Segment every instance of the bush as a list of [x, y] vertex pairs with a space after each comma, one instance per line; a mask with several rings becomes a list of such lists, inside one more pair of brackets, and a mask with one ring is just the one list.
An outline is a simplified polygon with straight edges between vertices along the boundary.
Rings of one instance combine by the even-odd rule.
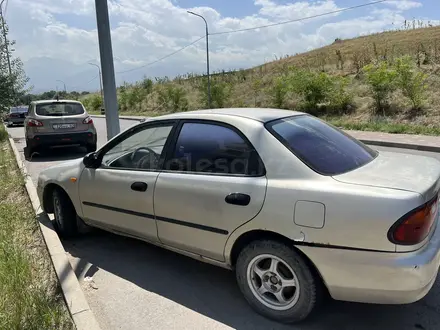
[[396, 89], [396, 85], [395, 81], [397, 77], [397, 74], [395, 70], [389, 66], [386, 62], [383, 61], [376, 64], [370, 64], [364, 67], [363, 69], [366, 75], [367, 82], [369, 85], [374, 97], [375, 103], [375, 112], [377, 113], [382, 112], [383, 115], [386, 115], [386, 110], [389, 110], [389, 105], [388, 100], [391, 93]]
[[0, 142], [2, 142], [8, 139], [8, 134], [6, 130], [5, 130], [3, 125], [1, 125], [0, 128]]
[[425, 91], [427, 87], [426, 83], [427, 75], [419, 71], [412, 60], [410, 56], [406, 56], [397, 59], [395, 65], [395, 69], [397, 73], [397, 83], [398, 87], [402, 90], [403, 95], [408, 98], [411, 102], [413, 110], [420, 110], [423, 106], [425, 98]]
[[102, 103], [101, 96], [97, 94], [93, 94], [89, 96], [82, 101], [83, 104], [88, 111], [92, 111], [96, 112], [100, 111], [101, 107], [103, 106]]
[[333, 86], [332, 80], [328, 74], [324, 73], [316, 73], [311, 71], [301, 70], [294, 70], [290, 77], [290, 80], [292, 91], [302, 97], [304, 101], [304, 105], [305, 109], [310, 110], [314, 110], [318, 108], [318, 105], [323, 103], [327, 101], [328, 97], [332, 90]]
[[288, 84], [286, 80], [286, 78], [280, 76], [280, 77], [275, 78], [272, 88], [270, 90], [272, 104], [273, 104], [275, 108], [282, 108], [284, 107], [285, 99], [286, 96], [288, 91]]
[[[226, 83], [219, 81], [215, 79], [211, 79], [211, 108], [224, 108], [229, 98], [230, 91], [229, 87]], [[207, 108], [209, 108], [208, 99], [208, 90], [207, 79], [203, 79], [199, 86], [199, 90], [201, 94], [201, 101], [203, 105]]]
[[148, 95], [149, 94], [153, 91], [153, 82], [152, 80], [148, 78], [144, 78], [144, 79], [141, 84], [143, 89], [144, 89], [146, 94]]
[[186, 96], [186, 92], [180, 87], [174, 87], [171, 83], [166, 85], [162, 85], [158, 90], [158, 100], [160, 105], [167, 111], [173, 112], [188, 111], [188, 101]]
[[353, 101], [353, 95], [347, 91], [347, 87], [349, 83], [348, 78], [338, 77], [333, 77], [332, 80], [332, 85], [331, 90], [328, 96], [328, 113], [336, 115], [341, 115], [347, 113], [351, 110], [354, 110]]

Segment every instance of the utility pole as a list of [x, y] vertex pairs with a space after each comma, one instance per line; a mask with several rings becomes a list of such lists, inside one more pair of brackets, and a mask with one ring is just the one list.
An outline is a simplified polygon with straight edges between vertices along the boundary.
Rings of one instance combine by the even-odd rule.
[[87, 63], [93, 66], [96, 66], [98, 69], [99, 79], [100, 87], [101, 103], [102, 107], [104, 107], [104, 98], [103, 94], [102, 79], [101, 71], [100, 67], [96, 64], [92, 63]]
[[97, 21], [97, 26], [99, 43], [100, 57], [104, 94], [106, 124], [107, 126], [107, 139], [109, 140], [120, 133], [120, 127], [119, 120], [114, 67], [113, 58], [109, 17], [107, 0], [95, 0], [95, 4]]
[[12, 72], [10, 58], [8, 43], [7, 35], [5, 25], [5, 19], [3, 15], [3, 4], [5, 0], [1, 0], [0, 3], [0, 14], [2, 22], [2, 28], [5, 45], [5, 51], [7, 59], [9, 73], [9, 77], [12, 78]]
[[207, 74], [208, 94], [208, 108], [211, 108], [211, 89], [210, 72], [209, 53], [209, 42], [208, 38], [209, 38], [208, 24], [205, 18], [201, 15], [195, 13], [191, 11], [186, 11], [190, 14], [202, 18], [205, 23], [205, 27], [206, 27], [205, 31], [206, 35], [206, 48], [207, 68]]

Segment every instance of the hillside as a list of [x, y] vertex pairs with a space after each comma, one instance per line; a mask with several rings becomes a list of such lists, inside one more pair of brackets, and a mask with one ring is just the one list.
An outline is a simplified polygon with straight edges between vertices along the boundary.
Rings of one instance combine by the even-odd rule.
[[[274, 107], [292, 109], [300, 109], [325, 118], [343, 127], [398, 132], [433, 134], [440, 135], [440, 27], [423, 27], [382, 33], [346, 40], [336, 40], [333, 44], [311, 51], [264, 64], [252, 69], [227, 72], [217, 72], [212, 77], [212, 107]], [[207, 107], [206, 88], [206, 78], [189, 73], [171, 80], [157, 77], [132, 84], [127, 84], [118, 88], [118, 100], [120, 112], [125, 114], [154, 115], [176, 111], [183, 111]], [[385, 80], [380, 82], [380, 89], [384, 83], [390, 91], [381, 104], [374, 97], [373, 85], [375, 74]], [[97, 111], [100, 107], [100, 95], [91, 95], [83, 99], [88, 110]], [[366, 65], [373, 65], [368, 75]], [[402, 56], [408, 56], [407, 60], [402, 60]]]

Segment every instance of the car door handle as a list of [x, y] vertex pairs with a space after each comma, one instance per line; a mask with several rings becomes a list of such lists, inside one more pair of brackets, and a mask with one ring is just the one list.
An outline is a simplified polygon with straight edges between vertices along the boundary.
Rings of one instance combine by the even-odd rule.
[[241, 193], [231, 193], [225, 197], [225, 202], [229, 204], [237, 205], [242, 206], [247, 206], [250, 202], [251, 198], [249, 195]]
[[145, 192], [146, 191], [148, 187], [147, 183], [141, 182], [135, 182], [131, 185], [131, 189], [135, 191]]

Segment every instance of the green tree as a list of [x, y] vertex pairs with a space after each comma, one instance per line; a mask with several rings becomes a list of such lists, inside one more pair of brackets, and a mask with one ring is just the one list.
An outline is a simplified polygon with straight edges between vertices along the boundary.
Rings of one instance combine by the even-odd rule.
[[389, 107], [388, 99], [391, 94], [396, 88], [396, 83], [397, 73], [395, 69], [391, 67], [384, 61], [374, 64], [370, 64], [364, 67], [364, 72], [366, 73], [366, 77], [367, 81], [370, 86], [375, 102], [375, 109], [377, 113], [381, 112], [385, 117], [386, 111]]
[[410, 56], [403, 56], [405, 57], [398, 58], [395, 63], [395, 69], [397, 73], [397, 86], [401, 89], [404, 96], [408, 98], [412, 105], [413, 110], [420, 110], [423, 106], [426, 97], [425, 92], [427, 87], [426, 82], [428, 76], [422, 72], [418, 70], [415, 64]]
[[[5, 111], [10, 107], [19, 102], [21, 96], [25, 95], [29, 91], [25, 89], [29, 79], [25, 74], [22, 61], [18, 57], [14, 57], [15, 49], [12, 47], [15, 45], [15, 41], [10, 41], [8, 38], [8, 27], [5, 21], [4, 24], [4, 31], [2, 21], [3, 17], [0, 17], [0, 93], [0, 111]], [[8, 64], [8, 56], [10, 61]]]

